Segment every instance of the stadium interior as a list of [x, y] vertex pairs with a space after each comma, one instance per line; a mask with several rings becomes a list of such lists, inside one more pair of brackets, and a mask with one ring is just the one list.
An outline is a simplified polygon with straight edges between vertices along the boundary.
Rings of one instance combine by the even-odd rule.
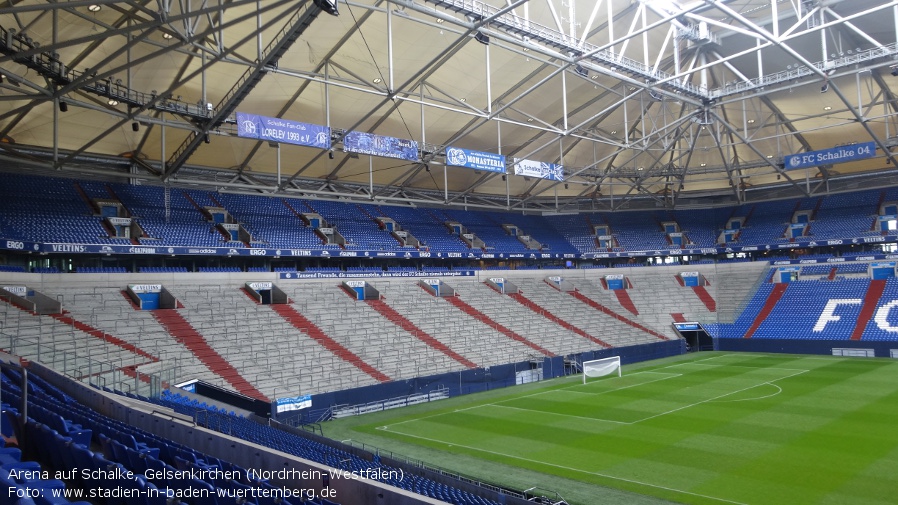
[[[376, 504], [567, 505], [549, 476], [526, 489], [325, 436], [328, 421], [570, 376], [589, 375], [582, 363], [618, 357], [623, 366], [707, 351], [780, 353], [879, 358], [898, 358], [898, 190], [894, 80], [898, 75], [898, 4], [876, 1], [528, 1], [433, 0], [148, 2], [46, 2], [35, 0], [0, 5], [0, 349], [3, 357], [0, 474], [12, 491], [0, 504], [124, 503], [220, 505], [227, 503], [331, 505]], [[94, 489], [89, 501], [55, 497], [53, 489]]]

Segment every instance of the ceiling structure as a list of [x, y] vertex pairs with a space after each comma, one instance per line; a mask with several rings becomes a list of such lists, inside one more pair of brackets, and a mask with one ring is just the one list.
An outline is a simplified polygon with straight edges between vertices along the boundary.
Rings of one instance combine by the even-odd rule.
[[[896, 88], [898, 79], [898, 1], [840, 0], [628, 0], [339, 0], [160, 0], [43, 2], [7, 0], [0, 4], [0, 165], [5, 169], [76, 176], [128, 178], [146, 184], [197, 185], [220, 191], [412, 205], [444, 205], [540, 212], [707, 206], [897, 184], [897, 162], [889, 148], [898, 144]], [[333, 151], [237, 137], [236, 111], [329, 126], [332, 130]], [[342, 138], [350, 130], [417, 141], [420, 151], [416, 162], [343, 152]], [[872, 141], [876, 148], [872, 158], [788, 171], [783, 162], [789, 155]], [[446, 165], [446, 146], [503, 154], [509, 161], [508, 175]], [[514, 157], [564, 165], [564, 182], [513, 174]]]

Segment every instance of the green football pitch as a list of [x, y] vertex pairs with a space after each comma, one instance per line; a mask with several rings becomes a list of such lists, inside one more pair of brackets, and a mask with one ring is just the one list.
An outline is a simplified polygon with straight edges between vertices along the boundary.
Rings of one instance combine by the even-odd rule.
[[897, 360], [741, 353], [701, 353], [622, 367], [623, 375], [590, 380], [585, 386], [579, 376], [556, 379], [329, 422], [324, 427], [326, 436], [382, 448], [459, 473], [520, 490], [534, 486], [556, 492], [570, 503], [592, 505], [603, 503], [650, 504], [668, 503], [709, 504], [898, 504], [898, 364]]

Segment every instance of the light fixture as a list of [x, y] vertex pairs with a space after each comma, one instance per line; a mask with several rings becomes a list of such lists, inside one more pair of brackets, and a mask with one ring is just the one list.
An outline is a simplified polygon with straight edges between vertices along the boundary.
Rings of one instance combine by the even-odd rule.
[[378, 77], [379, 78], [376, 78], [372, 81], [376, 84], [378, 84], [382, 82], [382, 79]]
[[328, 158], [332, 160], [333, 160], [335, 156], [334, 153], [333, 149], [332, 149], [328, 151]]
[[459, 100], [464, 103], [465, 101], [466, 103], [466, 98], [464, 97], [460, 98]]
[[754, 119], [751, 119], [747, 120], [748, 125], [749, 124], [751, 124], [755, 123], [755, 120]]
[[440, 18], [437, 18], [436, 21], [437, 24], [443, 24], [444, 22], [444, 20]]
[[503, 174], [501, 177], [502, 181], [507, 181], [507, 176]]
[[894, 76], [898, 77], [898, 65], [891, 65], [890, 68], [890, 73], [893, 77]]
[[617, 131], [616, 130], [613, 130], [609, 133], [613, 135], [617, 134]]
[[832, 107], [830, 106], [826, 106], [822, 109], [825, 111], [828, 111], [832, 109]]
[[568, 183], [565, 183], [564, 185], [564, 189], [567, 189], [565, 190], [569, 189], [569, 187]]
[[62, 101], [60, 101], [58, 106], [61, 113], [62, 112], [67, 112], [68, 110], [68, 106], [66, 102]]
[[167, 32], [163, 32], [162, 37], [167, 40], [173, 39], [173, 35]]
[[825, 82], [822, 86], [820, 90], [821, 93], [824, 93], [828, 91], [829, 87], [829, 83], [827, 82]]
[[425, 171], [429, 173], [430, 172], [430, 168], [428, 164], [426, 164], [424, 165]]
[[139, 122], [135, 121], [133, 123], [132, 121], [131, 127], [134, 132], [138, 132], [140, 127]]
[[580, 76], [588, 78], [589, 76], [589, 72], [584, 68], [580, 65], [576, 65], [574, 68], [574, 72]]
[[482, 44], [487, 45], [491, 44], [490, 43], [490, 37], [481, 32], [477, 32], [475, 36], [475, 40]]
[[643, 171], [644, 169], [645, 168], [641, 166], [636, 169], [639, 171]]
[[91, 12], [97, 12], [101, 10], [102, 6], [98, 4], [91, 4], [88, 6], [88, 10]]
[[204, 136], [204, 143], [209, 144], [211, 141], [210, 137], [208, 133], [207, 132]]
[[773, 155], [767, 155], [766, 157], [769, 159], [773, 158]]
[[107, 103], [111, 106], [116, 106], [120, 103], [117, 100], [113, 99], [109, 99]]
[[706, 167], [707, 164], [705, 163], [700, 163], [700, 167]]
[[533, 118], [528, 118], [527, 121], [528, 123], [532, 123], [533, 122]]

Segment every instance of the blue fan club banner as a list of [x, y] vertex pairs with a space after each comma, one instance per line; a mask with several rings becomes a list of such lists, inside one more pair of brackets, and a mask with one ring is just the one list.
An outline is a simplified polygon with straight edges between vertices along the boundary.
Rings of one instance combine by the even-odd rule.
[[377, 135], [370, 133], [355, 131], [349, 131], [343, 139], [343, 145], [344, 151], [383, 157], [396, 158], [411, 161], [419, 161], [419, 156], [418, 144], [416, 141], [385, 136]]
[[329, 127], [246, 113], [236, 112], [238, 136], [266, 141], [314, 147], [325, 149], [331, 149], [331, 136]]
[[485, 171], [501, 173], [506, 173], [506, 159], [504, 155], [486, 152], [475, 151], [454, 147], [448, 147], [446, 150], [446, 161], [447, 165], [462, 167]]
[[514, 158], [514, 175], [533, 177], [556, 181], [564, 181], [564, 173], [563, 166], [561, 165], [524, 159]]
[[865, 142], [856, 144], [797, 154], [787, 155], [784, 160], [784, 167], [788, 170], [812, 167], [829, 164], [841, 163], [874, 157], [876, 149], [875, 142]]
[[275, 402], [276, 406], [276, 413], [281, 413], [299, 410], [311, 407], [312, 403], [311, 395], [303, 395], [303, 396], [283, 398], [277, 398]]

